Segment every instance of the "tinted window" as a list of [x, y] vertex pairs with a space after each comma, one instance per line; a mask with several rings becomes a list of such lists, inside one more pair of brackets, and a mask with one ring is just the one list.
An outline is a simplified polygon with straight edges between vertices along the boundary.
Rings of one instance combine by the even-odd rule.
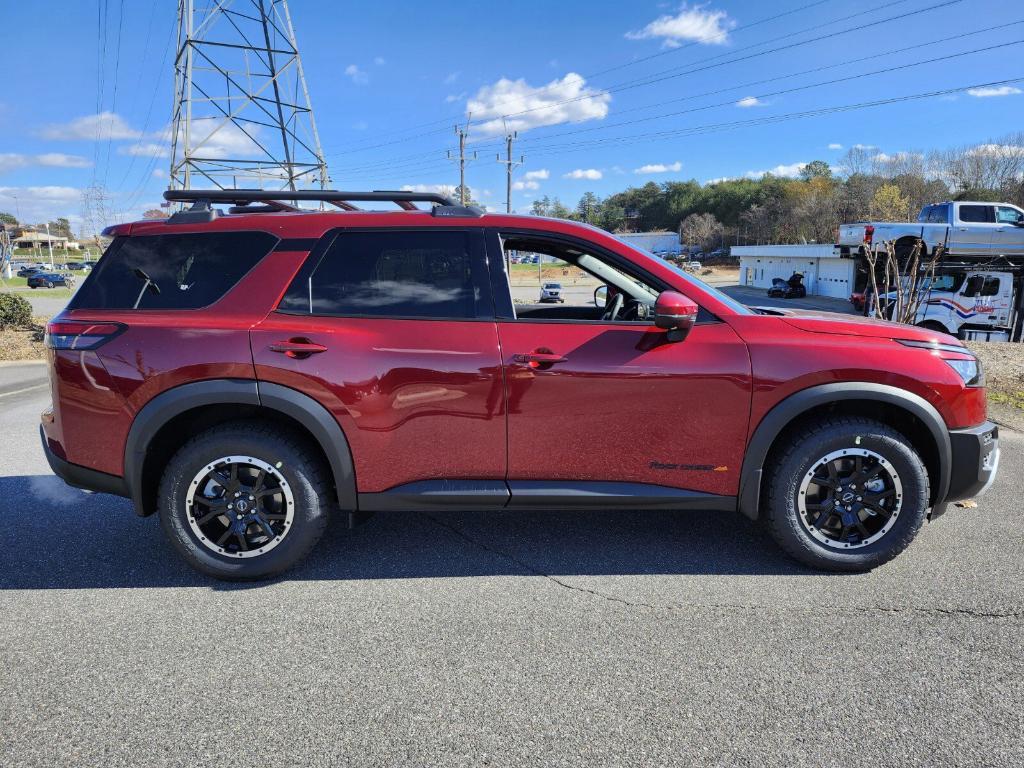
[[978, 205], [961, 205], [959, 209], [960, 220], [963, 222], [978, 223], [987, 223], [993, 221], [992, 206]]
[[91, 272], [69, 305], [71, 309], [88, 308], [117, 309], [195, 309], [207, 306], [222, 298], [240, 279], [274, 247], [278, 239], [271, 234], [259, 232], [234, 232], [230, 233], [178, 234], [117, 238]]
[[930, 209], [927, 221], [929, 223], [948, 223], [948, 210], [946, 205], [933, 205]]
[[487, 286], [486, 266], [472, 233], [457, 231], [393, 231], [389, 232], [343, 232], [338, 235], [311, 272], [302, 269], [281, 303], [280, 310], [329, 315], [361, 315], [401, 317], [465, 318], [494, 317], [490, 297], [481, 286]]
[[1000, 282], [999, 278], [995, 277], [986, 277], [980, 292], [980, 296], [993, 296], [998, 295]]

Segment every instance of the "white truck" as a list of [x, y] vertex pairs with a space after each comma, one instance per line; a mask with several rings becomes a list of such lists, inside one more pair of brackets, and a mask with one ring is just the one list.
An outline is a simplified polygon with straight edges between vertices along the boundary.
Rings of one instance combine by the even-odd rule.
[[[963, 338], [977, 338], [985, 340], [1005, 340], [1009, 338], [1019, 280], [1012, 273], [980, 269], [953, 272], [939, 275], [923, 287], [924, 292], [915, 321], [916, 325]], [[884, 300], [896, 301], [895, 291], [884, 295]]]
[[850, 256], [865, 252], [881, 250], [886, 242], [893, 242], [898, 255], [908, 253], [919, 240], [926, 246], [928, 254], [934, 253], [935, 248], [942, 244], [947, 255], [985, 256], [989, 255], [1024, 256], [1024, 210], [1012, 204], [970, 201], [953, 201], [924, 206], [916, 222], [864, 222], [840, 225], [838, 245], [841, 255]]

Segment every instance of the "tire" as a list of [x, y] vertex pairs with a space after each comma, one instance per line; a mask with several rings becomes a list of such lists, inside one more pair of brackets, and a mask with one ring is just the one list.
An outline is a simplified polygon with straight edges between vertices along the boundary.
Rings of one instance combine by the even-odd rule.
[[[768, 469], [765, 517], [770, 533], [783, 550], [800, 562], [817, 569], [838, 572], [863, 572], [888, 562], [909, 546], [926, 518], [929, 502], [929, 480], [925, 465], [905, 436], [878, 421], [852, 417], [826, 417], [806, 424], [789, 436], [781, 450], [774, 454]], [[864, 466], [883, 467], [872, 483], [881, 482], [889, 499], [878, 503], [891, 507], [889, 515], [873, 512], [852, 500], [853, 515], [866, 515], [860, 529], [876, 535], [865, 537], [853, 531], [844, 539], [836, 539], [835, 529], [850, 519], [829, 502], [821, 506], [833, 510], [829, 518], [818, 527], [801, 515], [801, 504], [809, 510], [815, 507], [808, 502], [818, 491], [809, 475], [821, 472], [822, 460], [836, 453], [838, 463], [853, 463], [857, 458], [847, 458], [846, 451], [855, 456], [860, 452]], [[863, 483], [858, 491], [869, 496]], [[848, 497], [850, 486], [846, 483], [844, 497]], [[824, 513], [807, 511], [808, 515]]]
[[949, 334], [949, 332], [946, 327], [937, 321], [931, 321], [927, 320], [917, 324], [921, 328], [928, 330]]
[[[270, 578], [282, 573], [306, 557], [325, 532], [334, 503], [328, 471], [322, 461], [298, 435], [279, 427], [257, 422], [241, 421], [219, 425], [201, 433], [183, 445], [168, 463], [159, 486], [159, 515], [164, 531], [177, 551], [196, 570], [218, 579], [234, 581], [250, 581]], [[242, 499], [237, 509], [213, 518], [204, 529], [196, 524], [214, 508], [201, 506], [207, 501], [202, 492], [204, 488], [222, 489], [213, 499], [219, 506], [240, 493], [230, 493], [227, 486], [208, 482], [209, 470], [225, 457], [258, 465], [239, 464], [238, 475], [263, 470], [268, 483], [277, 486], [275, 491], [268, 491], [268, 501], [248, 502], [253, 520], [259, 512], [277, 512], [275, 521], [264, 523], [274, 527], [277, 538], [249, 547], [248, 551], [241, 554], [242, 541], [234, 534], [220, 548], [213, 538], [229, 529], [226, 525], [246, 501]], [[216, 468], [225, 479], [233, 479], [226, 463]], [[262, 537], [261, 523], [251, 522], [247, 528]], [[194, 515], [189, 514], [191, 498], [191, 509], [200, 510]], [[270, 504], [280, 505], [268, 510]]]
[[50, 281], [47, 281], [46, 283], [46, 287], [50, 289], [54, 288], [54, 283]]

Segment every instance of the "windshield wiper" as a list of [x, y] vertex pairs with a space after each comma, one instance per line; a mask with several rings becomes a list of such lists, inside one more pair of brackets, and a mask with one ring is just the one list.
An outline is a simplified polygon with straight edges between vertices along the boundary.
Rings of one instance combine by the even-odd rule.
[[139, 268], [134, 268], [133, 273], [136, 277], [145, 282], [132, 308], [137, 310], [141, 301], [147, 290], [149, 290], [156, 295], [160, 295], [161, 291], [158, 285], [146, 272]]

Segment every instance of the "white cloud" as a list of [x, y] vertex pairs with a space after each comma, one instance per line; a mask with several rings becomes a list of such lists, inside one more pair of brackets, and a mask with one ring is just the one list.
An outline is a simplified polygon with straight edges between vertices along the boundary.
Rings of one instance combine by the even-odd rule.
[[443, 83], [447, 85], [451, 85], [457, 81], [461, 73], [459, 71], [455, 71], [450, 73], [444, 78]]
[[[262, 125], [248, 124], [245, 131], [229, 121], [225, 122], [220, 118], [194, 118], [192, 125], [191, 137], [193, 154], [199, 157], [215, 159], [232, 157], [241, 158], [267, 156], [250, 135], [259, 140], [263, 130]], [[170, 146], [172, 127], [168, 126], [155, 136], [163, 146]], [[270, 175], [273, 171], [265, 170], [263, 175]], [[183, 138], [178, 145], [183, 147]], [[161, 145], [148, 145], [152, 147]]]
[[798, 162], [787, 165], [781, 164], [770, 169], [754, 171], [748, 171], [745, 175], [747, 178], [758, 179], [767, 174], [777, 177], [794, 178], [799, 176], [800, 171], [808, 164], [805, 162]]
[[82, 189], [64, 186], [34, 186], [30, 187], [0, 187], [0, 208], [20, 213], [20, 219], [25, 222], [48, 221], [60, 216], [75, 220], [81, 205]]
[[450, 94], [445, 97], [445, 103], [451, 103], [461, 101], [466, 98], [467, 93], [463, 92], [458, 94]]
[[140, 143], [123, 146], [118, 149], [118, 153], [124, 155], [144, 157], [169, 157], [170, 154], [169, 145], [149, 142], [145, 143], [141, 142]]
[[467, 103], [466, 109], [477, 123], [475, 130], [482, 135], [493, 135], [503, 133], [507, 130], [522, 131], [537, 127], [602, 119], [607, 115], [611, 94], [586, 87], [584, 78], [574, 73], [568, 73], [564, 78], [554, 80], [541, 88], [532, 87], [523, 79], [513, 81], [503, 78], [491, 85], [482, 87]]
[[731, 181], [735, 178], [733, 177], [724, 176], [711, 179], [705, 180], [705, 185], [712, 185], [727, 181]]
[[980, 98], [993, 97], [1000, 97], [1021, 94], [1022, 90], [1017, 87], [1006, 85], [995, 87], [984, 87], [967, 89], [967, 93], [971, 96]]
[[540, 188], [540, 185], [537, 181], [528, 180], [524, 181], [517, 181], [512, 184], [514, 190], [536, 190]]
[[563, 175], [563, 178], [581, 180], [581, 179], [592, 180], [597, 180], [601, 179], [603, 175], [601, 171], [596, 169], [576, 169]]
[[35, 155], [28, 155], [17, 153], [0, 153], [0, 173], [9, 172], [21, 168], [33, 166], [59, 167], [66, 168], [84, 168], [89, 167], [93, 164], [84, 157], [60, 153], [47, 153]]
[[368, 75], [355, 64], [349, 64], [344, 70], [344, 74], [349, 77], [355, 84], [360, 85], [366, 84], [368, 81]]
[[529, 171], [524, 174], [524, 178], [528, 180], [547, 180], [550, 176], [550, 172], [546, 169], [539, 169], [534, 171]]
[[662, 39], [664, 47], [679, 47], [684, 41], [710, 44], [725, 44], [728, 40], [728, 33], [736, 24], [725, 11], [707, 9], [703, 6], [689, 7], [684, 3], [676, 15], [663, 15], [646, 25], [643, 29], [626, 33], [626, 37], [633, 40], [646, 39]]
[[90, 141], [111, 139], [116, 140], [141, 138], [141, 132], [130, 127], [122, 117], [113, 112], [105, 111], [97, 114], [78, 117], [65, 124], [52, 124], [44, 128], [40, 134], [45, 138], [55, 140], [83, 140]]
[[877, 149], [877, 146], [857, 143], [853, 145], [853, 149], [867, 151]]
[[767, 104], [754, 96], [749, 96], [741, 99], [736, 102], [736, 106], [740, 108], [748, 108], [762, 106], [766, 106]]
[[386, 64], [386, 60], [382, 57], [378, 56], [374, 58], [374, 64], [378, 66], [382, 66], [382, 65]]
[[1014, 145], [983, 144], [970, 149], [967, 154], [974, 155], [1007, 158], [1020, 157], [1024, 157], [1024, 146]]
[[831, 143], [828, 145], [828, 149], [833, 150], [839, 150], [843, 149], [843, 145], [840, 143]]
[[399, 189], [406, 191], [424, 193], [435, 193], [454, 196], [456, 188], [452, 185], [442, 184], [415, 184], [411, 185], [404, 185]]
[[891, 155], [884, 152], [880, 152], [872, 156], [872, 160], [876, 162], [883, 163], [920, 159], [924, 156], [920, 154], [901, 151]]
[[660, 163], [647, 164], [635, 169], [632, 173], [639, 174], [652, 174], [670, 172], [679, 172], [683, 166], [680, 160], [670, 164]]
[[153, 178], [159, 179], [163, 179], [167, 177], [167, 172], [159, 168], [155, 168], [152, 173]]

